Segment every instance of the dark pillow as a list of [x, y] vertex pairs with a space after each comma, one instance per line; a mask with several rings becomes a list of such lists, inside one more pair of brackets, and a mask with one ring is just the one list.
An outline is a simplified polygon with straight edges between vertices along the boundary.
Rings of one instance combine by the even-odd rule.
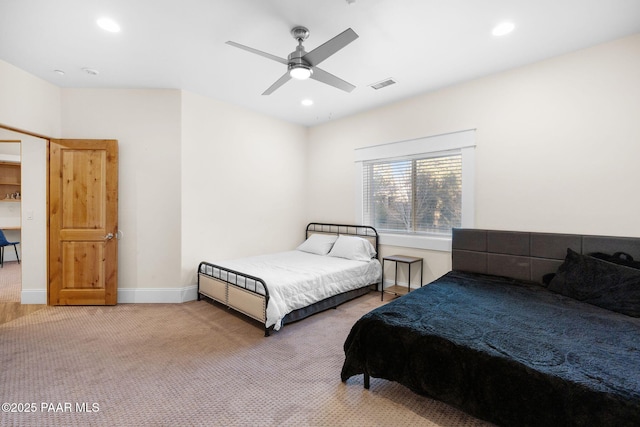
[[635, 269], [601, 260], [593, 257], [579, 254], [567, 248], [567, 255], [564, 262], [559, 268], [549, 285], [548, 289], [566, 296], [604, 308], [635, 317], [640, 317], [640, 270]]
[[640, 269], [640, 261], [635, 261], [631, 255], [624, 252], [617, 252], [612, 255], [600, 252], [596, 252], [594, 253], [590, 253], [589, 256], [617, 264], [637, 269]]
[[546, 287], [548, 287], [550, 283], [555, 276], [555, 273], [548, 273], [542, 276], [542, 284]]

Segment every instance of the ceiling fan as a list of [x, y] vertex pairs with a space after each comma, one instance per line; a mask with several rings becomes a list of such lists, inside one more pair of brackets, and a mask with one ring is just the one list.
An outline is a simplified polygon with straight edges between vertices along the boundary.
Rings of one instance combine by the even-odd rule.
[[266, 90], [262, 95], [269, 95], [292, 78], [302, 80], [310, 78], [348, 92], [352, 91], [355, 86], [317, 67], [323, 61], [356, 39], [358, 35], [350, 28], [309, 52], [305, 51], [302, 43], [309, 37], [309, 30], [301, 25], [291, 29], [291, 35], [298, 41], [298, 45], [294, 51], [288, 55], [287, 59], [276, 56], [232, 41], [226, 41], [227, 44], [259, 55], [287, 65], [287, 72]]

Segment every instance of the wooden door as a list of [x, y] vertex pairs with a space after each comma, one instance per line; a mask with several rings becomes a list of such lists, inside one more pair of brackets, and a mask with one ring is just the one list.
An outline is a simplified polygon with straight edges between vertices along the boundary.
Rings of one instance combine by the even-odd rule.
[[117, 301], [117, 225], [118, 153], [116, 140], [51, 140], [49, 150], [49, 272], [48, 299], [49, 305], [115, 305]]

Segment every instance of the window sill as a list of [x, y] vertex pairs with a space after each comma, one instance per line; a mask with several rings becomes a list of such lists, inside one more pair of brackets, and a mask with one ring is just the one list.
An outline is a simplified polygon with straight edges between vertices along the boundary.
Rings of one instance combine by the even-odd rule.
[[379, 243], [382, 245], [386, 245], [421, 249], [438, 251], [451, 252], [451, 237], [439, 237], [429, 236], [409, 235], [385, 233], [381, 232]]

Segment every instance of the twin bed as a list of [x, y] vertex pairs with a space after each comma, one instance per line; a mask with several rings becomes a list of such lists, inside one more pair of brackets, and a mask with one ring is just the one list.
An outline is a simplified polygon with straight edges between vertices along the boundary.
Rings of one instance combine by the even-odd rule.
[[364, 388], [370, 388], [370, 376], [399, 382], [417, 393], [440, 399], [482, 419], [506, 426], [636, 426], [640, 425], [640, 272], [640, 262], [640, 239], [577, 235], [457, 229], [453, 232], [452, 271], [431, 283], [366, 314], [353, 327], [344, 344], [345, 360], [341, 374], [343, 382], [355, 375], [364, 374]]
[[299, 320], [318, 312], [328, 309], [369, 292], [373, 285], [377, 286], [381, 279], [381, 266], [377, 258], [378, 246], [378, 233], [372, 226], [309, 223], [305, 232], [305, 240], [296, 250], [215, 263], [201, 262], [198, 269], [198, 299], [204, 296], [242, 313], [264, 324], [265, 337], [273, 330], [278, 330], [283, 324]]

